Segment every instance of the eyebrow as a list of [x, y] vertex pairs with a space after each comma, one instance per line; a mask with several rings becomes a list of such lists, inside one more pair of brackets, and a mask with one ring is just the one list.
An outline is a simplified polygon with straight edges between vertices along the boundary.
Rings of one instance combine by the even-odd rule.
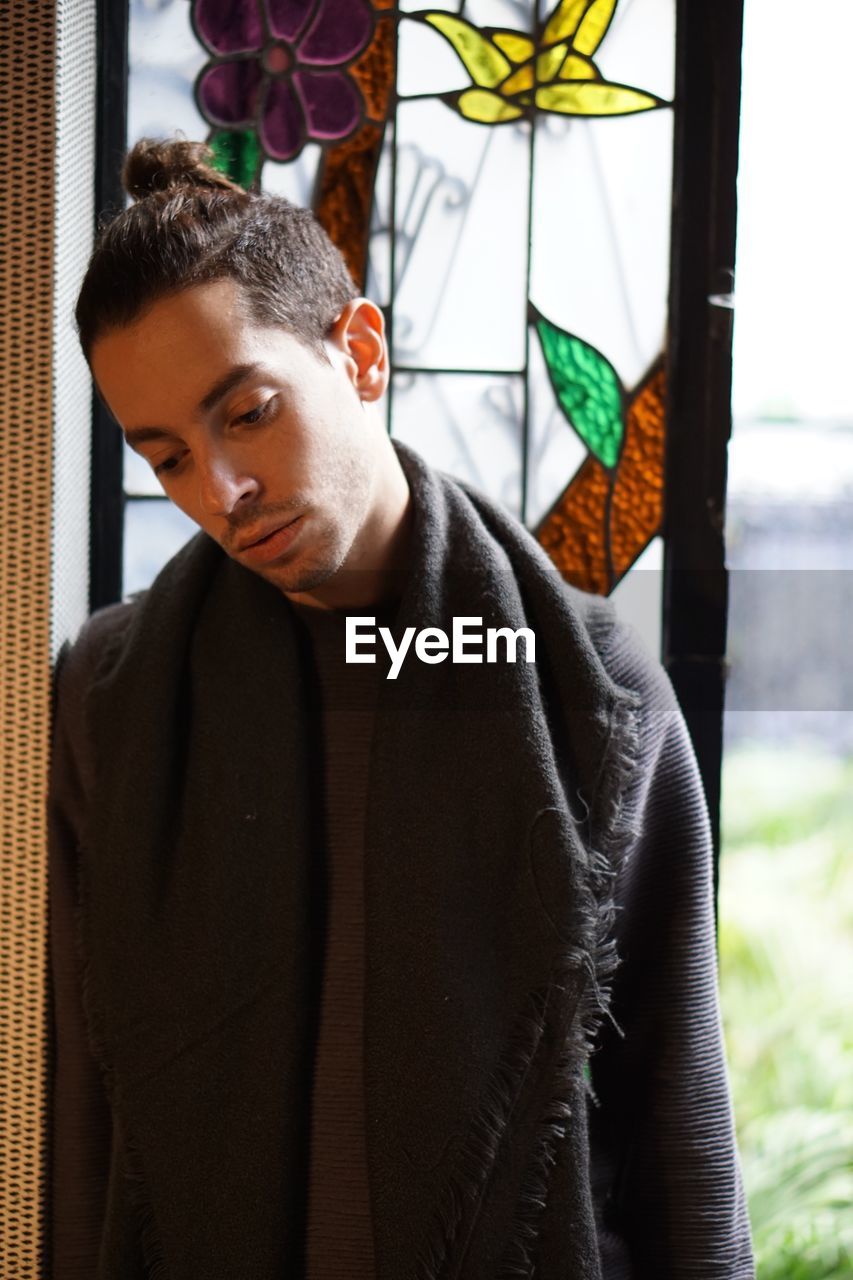
[[[236, 364], [224, 374], [201, 399], [196, 410], [197, 416], [204, 416], [210, 413], [225, 396], [238, 385], [265, 368], [260, 362]], [[124, 434], [127, 442], [132, 448], [147, 441], [176, 438], [175, 433], [164, 428], [150, 426], [141, 426], [127, 429]]]

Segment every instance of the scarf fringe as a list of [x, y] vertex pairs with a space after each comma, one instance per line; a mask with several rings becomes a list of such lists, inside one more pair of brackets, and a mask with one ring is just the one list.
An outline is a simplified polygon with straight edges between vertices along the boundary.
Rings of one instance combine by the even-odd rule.
[[[582, 1096], [579, 1077], [585, 1074], [585, 1088], [595, 1100], [586, 1068], [601, 1022], [610, 1015], [612, 980], [619, 962], [612, 930], [616, 912], [615, 881], [642, 827], [628, 810], [628, 796], [640, 763], [640, 697], [617, 685], [609, 717], [610, 728], [593, 795], [588, 802], [579, 794], [586, 813], [584, 822], [588, 860], [572, 913], [579, 943], [560, 952], [548, 985], [529, 994], [527, 1007], [512, 1028], [504, 1054], [486, 1084], [482, 1102], [439, 1199], [430, 1239], [417, 1260], [417, 1280], [457, 1280], [464, 1272], [466, 1244], [476, 1224], [479, 1203], [487, 1190], [503, 1140], [510, 1134], [513, 1110], [538, 1052], [547, 1042], [549, 1025], [565, 1028], [554, 1072], [553, 1089], [537, 1127], [532, 1156], [522, 1182], [498, 1280], [531, 1279], [536, 1273], [540, 1220], [546, 1207], [550, 1175], [573, 1113], [572, 1098]], [[581, 988], [577, 1004], [568, 1014], [561, 1006], [580, 976]]]
[[451, 1274], [452, 1252], [466, 1216], [477, 1202], [483, 1185], [493, 1167], [517, 1099], [541, 1043], [545, 1029], [550, 987], [531, 992], [527, 1008], [519, 1017], [512, 1030], [505, 1053], [486, 1085], [482, 1104], [472, 1123], [467, 1141], [459, 1150], [455, 1174], [447, 1184], [439, 1203], [433, 1236], [418, 1258], [417, 1280], [439, 1280]]
[[546, 1206], [550, 1175], [557, 1158], [557, 1146], [565, 1137], [573, 1111], [567, 1099], [577, 1070], [573, 1049], [561, 1053], [556, 1072], [557, 1089], [549, 1100], [545, 1114], [539, 1124], [534, 1146], [534, 1153], [522, 1183], [510, 1235], [499, 1274], [499, 1280], [533, 1276], [535, 1263], [534, 1252], [539, 1236], [539, 1220]]
[[628, 812], [628, 798], [641, 765], [641, 698], [631, 690], [619, 688], [610, 713], [610, 731], [603, 757], [595, 793], [590, 802], [587, 822], [591, 888], [596, 902], [596, 929], [591, 953], [590, 984], [584, 999], [580, 1018], [585, 1056], [590, 1054], [601, 1022], [607, 1016], [618, 1032], [622, 1034], [610, 1012], [613, 976], [620, 962], [612, 932], [616, 914], [615, 893], [616, 880], [642, 830], [642, 825], [636, 814]]

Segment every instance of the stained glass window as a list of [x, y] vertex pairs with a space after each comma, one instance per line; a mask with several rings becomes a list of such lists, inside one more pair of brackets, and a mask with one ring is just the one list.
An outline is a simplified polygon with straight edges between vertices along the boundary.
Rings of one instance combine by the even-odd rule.
[[[430, 4], [376, 0], [135, 0], [131, 8], [129, 138], [183, 132], [212, 143], [220, 167], [243, 184], [312, 205], [363, 289], [385, 310], [392, 355], [387, 428], [434, 464], [477, 485], [528, 525], [567, 580], [604, 595], [619, 590], [633, 566], [658, 563], [662, 520], [675, 24], [674, 0], [480, 0]], [[158, 483], [128, 450], [124, 484], [134, 498], [127, 525], [125, 593], [151, 580], [154, 539], [141, 531], [165, 504]], [[171, 522], [160, 540], [164, 560], [192, 532]]]

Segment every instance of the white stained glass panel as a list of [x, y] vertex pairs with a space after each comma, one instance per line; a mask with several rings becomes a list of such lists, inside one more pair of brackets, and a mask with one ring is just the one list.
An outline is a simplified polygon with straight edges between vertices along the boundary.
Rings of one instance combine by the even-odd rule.
[[474, 485], [495, 501], [502, 503], [516, 518], [520, 518], [523, 396], [522, 378], [511, 377], [501, 378], [469, 374], [413, 374], [402, 371], [393, 376], [393, 436], [412, 447], [430, 465]]
[[[426, 3], [422, 0], [398, 0], [400, 12], [433, 11], [445, 11], [455, 15], [460, 15], [475, 26], [490, 26], [527, 31], [531, 29], [533, 14], [536, 0], [438, 0], [434, 3]], [[543, 3], [542, 8], [543, 15], [546, 11]]]
[[123, 574], [123, 589], [125, 597], [136, 591], [147, 588], [167, 561], [193, 536], [199, 532], [199, 526], [165, 498], [161, 500], [146, 499], [128, 500], [125, 505]]
[[387, 308], [390, 300], [391, 238], [391, 188], [393, 168], [393, 123], [389, 120], [386, 124], [383, 142], [374, 183], [374, 196], [372, 205], [365, 288], [367, 296], [383, 308]]
[[[470, 83], [470, 76], [452, 45], [437, 29], [424, 22], [403, 20], [399, 25], [397, 71], [397, 91], [400, 96], [423, 94], [436, 94], [463, 89]], [[417, 7], [436, 11], [440, 6], [420, 5]]]
[[193, 95], [193, 85], [197, 74], [209, 57], [196, 38], [190, 26], [190, 4], [185, 0], [131, 0], [129, 15], [128, 140], [128, 148], [141, 137], [170, 137], [179, 130], [190, 140], [206, 140], [211, 128], [197, 110]]
[[618, 616], [635, 627], [651, 655], [657, 659], [661, 659], [663, 566], [663, 539], [659, 536], [653, 538], [628, 572], [610, 594], [610, 599], [614, 601]]
[[453, 13], [459, 12], [459, 5], [458, 0], [454, 4], [453, 0], [439, 0], [433, 5], [421, 3], [421, 0], [399, 0], [398, 7], [401, 12], [413, 12], [427, 9], [442, 10]]
[[311, 207], [315, 182], [321, 153], [320, 145], [309, 142], [291, 162], [283, 163], [265, 160], [263, 164], [261, 176], [261, 190], [267, 193], [284, 196], [293, 203], [302, 207]]
[[[463, 0], [461, 7], [462, 15], [470, 22], [479, 27], [490, 26], [511, 30], [517, 30], [528, 33], [533, 29], [536, 9], [536, 0]], [[556, 4], [558, 0], [553, 0], [550, 6], [543, 0], [539, 0], [539, 7], [543, 18]]]
[[638, 383], [664, 346], [668, 305], [671, 195], [672, 112], [667, 108], [630, 116], [588, 120], [550, 116], [539, 119], [535, 147], [534, 214], [531, 299], [547, 320], [598, 348], [615, 367], [628, 390]]
[[397, 116], [398, 141], [396, 199], [395, 284], [393, 343], [394, 360], [401, 365], [442, 369], [520, 370], [523, 366], [526, 302], [529, 127], [526, 123], [486, 127], [464, 120], [440, 101], [420, 100], [400, 103]]
[[669, 102], [673, 100], [675, 71], [675, 0], [620, 0], [608, 30], [594, 57], [601, 74], [613, 82], [629, 85], [646, 90]]

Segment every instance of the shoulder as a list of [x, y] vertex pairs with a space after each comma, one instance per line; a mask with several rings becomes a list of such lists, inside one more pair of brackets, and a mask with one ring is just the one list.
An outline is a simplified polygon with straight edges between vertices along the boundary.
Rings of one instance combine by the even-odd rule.
[[659, 657], [652, 653], [637, 628], [614, 611], [613, 622], [607, 633], [600, 655], [609, 675], [621, 687], [631, 689], [642, 698], [646, 718], [669, 723], [680, 713], [677, 697], [667, 671]]
[[58, 702], [77, 701], [98, 673], [104, 660], [113, 653], [123, 637], [144, 592], [140, 592], [124, 601], [102, 607], [92, 613], [82, 625], [73, 640], [66, 640], [59, 651], [55, 674], [55, 691]]
[[693, 853], [692, 864], [705, 876], [711, 843], [710, 820], [704, 786], [690, 731], [671, 680], [662, 662], [654, 656], [635, 627], [616, 613], [601, 654], [602, 660], [614, 682], [636, 694], [638, 709], [637, 767], [632, 782], [629, 808], [633, 808], [636, 821], [641, 821], [646, 836], [658, 838], [665, 829], [681, 850], [685, 863], [692, 863], [685, 853], [689, 833]]
[[59, 651], [53, 672], [52, 691], [52, 736], [54, 760], [69, 752], [74, 759], [80, 776], [84, 781], [91, 776], [91, 762], [85, 735], [85, 718], [84, 711], [88, 689], [117, 650], [137, 607], [138, 598], [145, 593], [138, 593], [128, 600], [102, 607], [91, 614], [82, 625], [73, 639], [65, 639]]
[[86, 708], [87, 693], [100, 668], [105, 655], [113, 652], [116, 639], [122, 635], [133, 612], [134, 602], [130, 600], [96, 610], [82, 625], [73, 639], [66, 639], [59, 650], [52, 675], [50, 762], [47, 796], [49, 846], [51, 867], [61, 865], [64, 858], [72, 856], [69, 832], [75, 832], [78, 842], [86, 826], [89, 798], [92, 792], [94, 776], [94, 759], [87, 733]]
[[641, 812], [650, 797], [649, 789], [654, 781], [658, 788], [672, 785], [696, 793], [701, 789], [698, 767], [689, 731], [671, 680], [660, 658], [653, 653], [635, 625], [622, 616], [613, 600], [574, 590], [573, 600], [584, 619], [587, 634], [610, 681], [613, 694], [614, 733], [619, 722], [616, 713], [616, 707], [627, 708], [633, 726], [630, 751], [634, 764], [630, 788], [633, 802]]
[[677, 698], [667, 672], [659, 657], [653, 653], [635, 625], [622, 616], [612, 598], [600, 596], [564, 583], [564, 588], [573, 607], [581, 619], [587, 635], [610, 680], [623, 691], [630, 691], [641, 704], [646, 717], [668, 720], [678, 711]]

